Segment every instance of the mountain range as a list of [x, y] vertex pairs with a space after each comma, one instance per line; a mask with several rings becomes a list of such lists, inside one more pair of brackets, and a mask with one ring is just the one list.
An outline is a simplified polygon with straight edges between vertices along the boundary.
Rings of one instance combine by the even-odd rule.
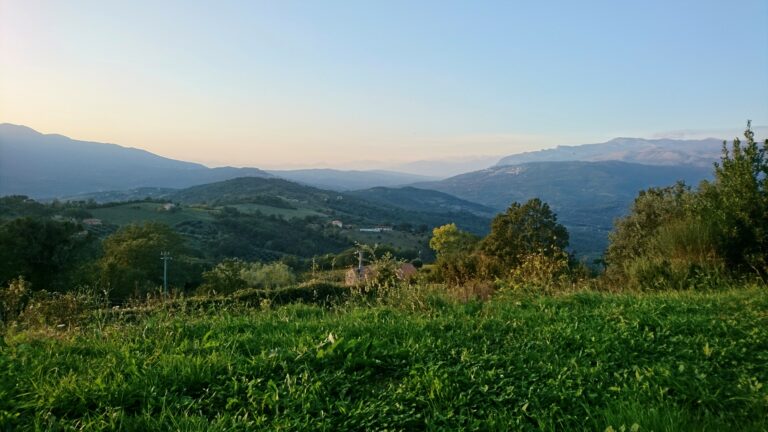
[[42, 134], [27, 127], [0, 123], [0, 195], [22, 194], [37, 198], [51, 198], [90, 192], [131, 189], [141, 187], [160, 187], [179, 188], [244, 176], [267, 177], [272, 175], [256, 168], [235, 168], [231, 167], [209, 168], [199, 164], [175, 160], [159, 156], [144, 150], [124, 147], [117, 145], [74, 140], [58, 134]]
[[299, 169], [297, 170], [271, 170], [267, 172], [281, 178], [311, 186], [338, 191], [343, 191], [365, 189], [376, 187], [385, 187], [400, 186], [425, 181], [437, 180], [437, 177], [404, 173], [400, 172], [383, 170], [369, 170], [365, 171], [357, 170], [313, 169]]
[[[572, 246], [585, 257], [598, 257], [604, 248], [614, 219], [625, 214], [639, 191], [649, 187], [670, 185], [680, 180], [692, 185], [712, 176], [712, 163], [718, 159], [723, 143], [717, 139], [689, 140], [618, 138], [604, 143], [561, 147], [503, 157], [493, 166], [440, 180], [427, 176], [388, 171], [348, 171], [321, 169], [264, 171], [257, 168], [209, 168], [199, 164], [165, 158], [142, 150], [115, 145], [73, 140], [60, 135], [45, 135], [23, 126], [1, 124], [0, 129], [0, 195], [22, 194], [37, 198], [93, 199], [100, 202], [150, 198], [213, 203], [242, 202], [277, 208], [306, 207], [305, 198], [329, 200], [325, 204], [311, 203], [307, 210], [325, 209], [377, 219], [381, 216], [402, 221], [407, 213], [419, 224], [440, 220], [424, 214], [454, 215], [475, 232], [481, 232], [491, 215], [504, 210], [514, 201], [521, 202], [536, 196], [548, 202], [571, 233]], [[264, 181], [230, 181], [242, 177], [260, 179]]]
[[150, 188], [183, 188], [241, 177], [282, 178], [317, 187], [334, 190], [366, 189], [371, 187], [404, 185], [420, 181], [434, 180], [435, 177], [402, 173], [391, 171], [349, 171], [322, 169], [266, 171], [256, 168], [244, 168], [226, 167], [210, 168], [201, 164], [181, 161], [163, 157], [144, 150], [111, 144], [75, 140], [58, 134], [43, 134], [27, 127], [5, 123], [0, 125], [0, 195], [22, 194], [39, 199], [84, 196], [89, 194], [107, 192], [114, 195], [120, 195], [122, 191]]
[[604, 143], [579, 145], [573, 146], [561, 146], [551, 149], [516, 154], [505, 157], [498, 161], [497, 166], [516, 165], [531, 162], [595, 161], [619, 161], [650, 165], [691, 165], [703, 167], [711, 167], [713, 163], [720, 158], [723, 140], [712, 138], [700, 140], [650, 139], [636, 138], [616, 138]]

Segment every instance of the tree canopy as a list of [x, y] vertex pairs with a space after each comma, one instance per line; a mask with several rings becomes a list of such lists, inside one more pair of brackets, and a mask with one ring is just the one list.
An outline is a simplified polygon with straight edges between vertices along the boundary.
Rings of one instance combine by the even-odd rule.
[[517, 267], [528, 255], [539, 254], [546, 256], [553, 256], [561, 252], [568, 246], [569, 236], [566, 228], [557, 222], [557, 218], [548, 205], [536, 197], [522, 204], [516, 202], [512, 203], [505, 213], [497, 215], [492, 221], [490, 234], [482, 241], [482, 251], [487, 255], [493, 257], [504, 267]]
[[113, 298], [121, 300], [133, 295], [140, 295], [163, 284], [163, 267], [160, 257], [162, 252], [169, 252], [173, 258], [172, 270], [169, 274], [169, 281], [172, 285], [181, 286], [189, 279], [184, 267], [189, 265], [185, 261], [186, 249], [182, 238], [168, 226], [160, 223], [147, 223], [143, 225], [128, 225], [105, 239], [103, 243], [104, 254], [100, 262], [103, 282], [110, 290]]
[[18, 276], [23, 276], [35, 290], [43, 289], [53, 291], [69, 290], [75, 276], [74, 271], [88, 258], [93, 238], [82, 230], [77, 224], [46, 219], [24, 217], [11, 220], [0, 225], [0, 282], [4, 285]]

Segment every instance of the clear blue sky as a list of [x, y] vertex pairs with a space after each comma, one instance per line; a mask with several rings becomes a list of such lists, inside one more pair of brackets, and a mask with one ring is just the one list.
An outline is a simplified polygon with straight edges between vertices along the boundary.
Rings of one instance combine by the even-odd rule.
[[410, 159], [468, 154], [505, 154], [555, 145], [595, 142], [618, 136], [656, 136], [683, 130], [692, 134], [741, 129], [748, 118], [758, 125], [768, 125], [768, 1], [465, 1], [307, 1], [303, 2], [79, 1], [1, 0], [0, 5], [0, 122], [21, 123], [42, 131], [138, 147], [173, 157], [207, 163], [264, 166], [330, 164], [369, 159]]

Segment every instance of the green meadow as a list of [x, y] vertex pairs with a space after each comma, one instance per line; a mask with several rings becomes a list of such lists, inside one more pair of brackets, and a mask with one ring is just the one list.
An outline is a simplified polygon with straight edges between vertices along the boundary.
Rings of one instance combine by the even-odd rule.
[[411, 286], [386, 299], [363, 300], [353, 297], [332, 307], [307, 304], [274, 305], [266, 301], [251, 307], [239, 302], [198, 302], [188, 299], [124, 310], [97, 311], [79, 324], [21, 329], [8, 328], [0, 349], [0, 430], [446, 430], [759, 431], [768, 429], [768, 292], [757, 286], [715, 291], [618, 294], [588, 291], [551, 295], [502, 290], [488, 301], [457, 302], [423, 286]]

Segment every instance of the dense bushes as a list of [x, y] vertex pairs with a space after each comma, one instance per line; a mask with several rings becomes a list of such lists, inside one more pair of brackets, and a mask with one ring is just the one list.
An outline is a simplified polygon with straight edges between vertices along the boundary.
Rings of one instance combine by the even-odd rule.
[[437, 257], [433, 272], [435, 279], [456, 286], [499, 280], [507, 281], [517, 285], [538, 285], [543, 289], [567, 279], [573, 264], [571, 258], [564, 250], [568, 245], [568, 232], [559, 222], [547, 204], [537, 199], [532, 199], [523, 204], [513, 202], [506, 212], [495, 217], [491, 225], [491, 232], [483, 239], [459, 230], [454, 224], [445, 225], [434, 229], [430, 245], [435, 250]]
[[170, 285], [180, 287], [195, 279], [195, 265], [181, 237], [168, 226], [160, 223], [148, 223], [141, 225], [128, 225], [105, 239], [103, 243], [104, 254], [99, 263], [101, 286], [108, 290], [113, 300], [121, 302], [131, 297], [141, 297], [163, 285], [163, 267], [160, 259], [161, 253], [168, 252], [173, 260], [170, 265], [172, 269], [168, 274]]
[[351, 292], [350, 288], [334, 283], [319, 281], [313, 281], [274, 290], [254, 289], [247, 289], [234, 293], [232, 297], [236, 301], [252, 305], [262, 305], [264, 304], [275, 305], [294, 303], [300, 302], [301, 303], [325, 305], [337, 304], [345, 300], [350, 296]]
[[76, 224], [71, 222], [63, 222], [46, 219], [23, 217], [0, 224], [0, 284], [4, 285], [21, 275], [38, 290], [62, 291], [70, 289], [84, 273], [83, 268], [87, 263], [95, 258], [94, 244], [96, 240]]
[[766, 157], [766, 142], [759, 148], [748, 125], [745, 145], [736, 138], [730, 149], [724, 142], [721, 162], [715, 166], [715, 178], [713, 182], [704, 181], [695, 192], [682, 183], [666, 188], [655, 188], [641, 192], [635, 201], [629, 215], [617, 221], [606, 254], [606, 277], [609, 284], [627, 286], [638, 289], [662, 289], [703, 288], [720, 285], [725, 278], [754, 277], [764, 278], [768, 273], [768, 163]]
[[281, 262], [275, 262], [266, 264], [258, 262], [249, 263], [238, 259], [225, 259], [210, 270], [203, 273], [204, 284], [197, 290], [202, 293], [209, 293], [228, 294], [245, 288], [272, 289], [288, 286], [296, 282], [296, 276], [289, 266]]

